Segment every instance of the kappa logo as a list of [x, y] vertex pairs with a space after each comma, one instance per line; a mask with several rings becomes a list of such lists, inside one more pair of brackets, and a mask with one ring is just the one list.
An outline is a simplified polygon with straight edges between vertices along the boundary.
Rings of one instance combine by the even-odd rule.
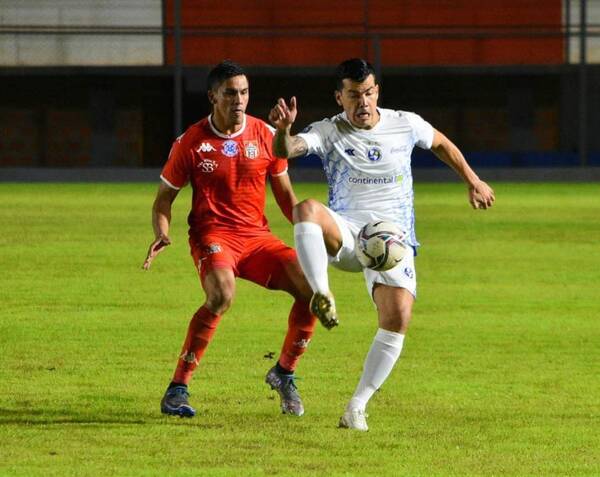
[[244, 141], [244, 150], [245, 156], [249, 159], [255, 159], [258, 157], [259, 151], [258, 145], [257, 141]]
[[410, 279], [412, 279], [414, 277], [414, 273], [412, 269], [410, 267], [406, 267], [404, 270], [405, 275]]
[[202, 152], [206, 153], [209, 152], [213, 152], [217, 150], [209, 143], [207, 142], [202, 142], [198, 148], [196, 150], [197, 153], [201, 153]]
[[348, 148], [344, 151], [347, 155], [355, 157], [355, 149], [351, 148]]
[[218, 167], [218, 163], [214, 160], [208, 159], [204, 159], [198, 163], [197, 167], [201, 169], [202, 172], [207, 173], [211, 173], [215, 171]]

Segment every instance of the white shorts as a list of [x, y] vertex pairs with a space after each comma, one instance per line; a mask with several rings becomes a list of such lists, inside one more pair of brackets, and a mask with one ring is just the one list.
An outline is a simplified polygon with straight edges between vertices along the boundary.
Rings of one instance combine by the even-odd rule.
[[363, 272], [365, 278], [367, 289], [372, 299], [373, 295], [373, 288], [375, 283], [406, 289], [416, 298], [416, 272], [414, 262], [414, 250], [410, 247], [410, 253], [407, 253], [400, 263], [390, 270], [385, 272], [378, 272], [362, 266], [358, 260], [355, 253], [355, 244], [358, 233], [364, 224], [355, 222], [348, 218], [342, 217], [327, 207], [324, 207], [333, 218], [341, 232], [343, 242], [341, 247], [335, 257], [329, 256], [329, 263], [336, 268], [344, 271], [355, 272]]

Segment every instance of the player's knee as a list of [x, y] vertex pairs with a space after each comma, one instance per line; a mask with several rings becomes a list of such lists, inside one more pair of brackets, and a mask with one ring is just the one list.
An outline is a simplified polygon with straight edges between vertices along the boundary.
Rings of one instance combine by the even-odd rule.
[[294, 206], [293, 211], [293, 217], [295, 223], [299, 222], [308, 221], [316, 221], [316, 217], [317, 218], [322, 206], [319, 202], [313, 199], [307, 199], [300, 202]]
[[380, 316], [380, 320], [379, 326], [385, 330], [406, 334], [412, 317], [412, 307], [400, 305], [395, 307], [393, 310], [389, 310], [384, 314]]
[[213, 291], [207, 296], [206, 303], [207, 306], [213, 313], [221, 315], [227, 311], [231, 306], [233, 302], [234, 296], [234, 291], [224, 288], [222, 289], [218, 289]]

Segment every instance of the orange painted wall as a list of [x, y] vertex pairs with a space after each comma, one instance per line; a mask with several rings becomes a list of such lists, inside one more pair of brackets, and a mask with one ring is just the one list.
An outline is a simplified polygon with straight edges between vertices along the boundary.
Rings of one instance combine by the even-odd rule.
[[[334, 65], [344, 58], [360, 56], [374, 60], [374, 48], [367, 35], [381, 34], [381, 58], [384, 66], [418, 65], [495, 65], [518, 64], [558, 64], [564, 61], [563, 40], [560, 36], [552, 37], [539, 36], [527, 38], [476, 37], [450, 38], [448, 34], [459, 33], [467, 28], [488, 34], [501, 28], [518, 27], [525, 33], [533, 26], [559, 34], [562, 26], [562, 0], [384, 0], [303, 0], [286, 2], [270, 0], [231, 0], [224, 2], [201, 0], [182, 0], [182, 23], [184, 28], [202, 29], [203, 35], [185, 35], [183, 39], [183, 62], [187, 65], [212, 65], [227, 57], [247, 65], [284, 66], [321, 66]], [[173, 0], [165, 0], [166, 26], [173, 26]], [[173, 38], [169, 36], [166, 43], [167, 63], [172, 64], [174, 56]], [[443, 38], [426, 38], [426, 32], [442, 28], [447, 35]], [[401, 38], [393, 37], [394, 32], [407, 36]], [[265, 36], [266, 31], [275, 36]]]

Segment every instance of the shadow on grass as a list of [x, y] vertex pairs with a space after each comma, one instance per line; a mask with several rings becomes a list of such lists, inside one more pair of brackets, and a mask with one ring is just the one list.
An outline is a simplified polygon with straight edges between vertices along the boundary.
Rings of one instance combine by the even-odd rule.
[[150, 426], [159, 425], [200, 427], [206, 429], [213, 429], [220, 430], [226, 427], [225, 423], [206, 422], [201, 416], [191, 419], [163, 415], [159, 412], [148, 414], [118, 411], [113, 414], [102, 413], [88, 414], [74, 410], [36, 409], [8, 409], [0, 408], [0, 425], [33, 426], [71, 425], [76, 426], [80, 425], [87, 426], [127, 426], [131, 425]]
[[119, 425], [128, 424], [147, 424], [161, 418], [143, 418], [138, 414], [129, 414], [120, 412], [117, 416], [111, 416], [99, 414], [93, 415], [89, 415], [81, 412], [65, 410], [17, 409], [4, 409], [0, 408], [0, 425], [26, 425], [30, 426], [43, 425], [66, 424], [82, 424], [101, 425], [114, 424]]

